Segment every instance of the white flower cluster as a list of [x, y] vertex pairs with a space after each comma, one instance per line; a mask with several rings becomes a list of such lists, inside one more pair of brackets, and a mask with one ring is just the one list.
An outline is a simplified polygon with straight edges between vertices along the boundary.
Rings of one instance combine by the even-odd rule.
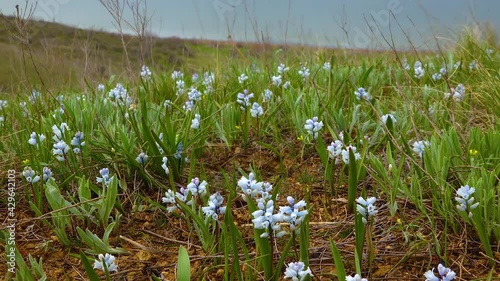
[[471, 211], [479, 206], [479, 202], [474, 203], [475, 199], [472, 195], [475, 193], [475, 188], [468, 185], [464, 185], [466, 186], [462, 186], [456, 191], [457, 197], [455, 197], [455, 199], [459, 204], [458, 206], [457, 204], [457, 209], [463, 212], [468, 212], [468, 217], [472, 219], [472, 213]]
[[360, 196], [356, 200], [357, 204], [356, 208], [358, 212], [362, 217], [362, 220], [365, 225], [367, 224], [369, 219], [379, 212], [378, 211], [375, 206], [376, 198], [374, 197], [370, 197], [365, 200], [365, 199]]
[[312, 135], [315, 140], [318, 136], [318, 133], [322, 128], [324, 126], [322, 121], [319, 121], [318, 117], [314, 117], [311, 119], [307, 119], [305, 124], [304, 127], [308, 134]]
[[368, 102], [370, 102], [372, 98], [371, 96], [364, 88], [360, 87], [354, 93], [358, 101], [359, 100], [364, 100]]
[[341, 140], [337, 140], [333, 142], [332, 141], [331, 145], [327, 146], [327, 150], [331, 159], [335, 159], [337, 164], [339, 163], [339, 159], [343, 159], [342, 160], [347, 166], [350, 162], [349, 153], [349, 151], [352, 151], [354, 155], [355, 160], [357, 160], [361, 159], [361, 155], [358, 151], [357, 153], [357, 149], [355, 146], [349, 145], [344, 147], [344, 145]]
[[106, 253], [105, 255], [101, 254], [98, 255], [98, 259], [96, 260], [95, 260], [93, 268], [98, 270], [105, 271], [104, 266], [105, 263], [108, 272], [116, 272], [118, 271], [118, 267], [116, 263], [115, 262], [115, 258], [113, 255]]

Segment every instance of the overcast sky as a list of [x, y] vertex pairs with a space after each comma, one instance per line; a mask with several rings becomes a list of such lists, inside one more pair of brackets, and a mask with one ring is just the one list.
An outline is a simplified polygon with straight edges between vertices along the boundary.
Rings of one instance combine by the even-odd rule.
[[[315, 0], [146, 0], [149, 15], [152, 16], [151, 31], [161, 37], [176, 36], [186, 38], [197, 38], [226, 40], [229, 34], [237, 41], [256, 41], [256, 35], [265, 37], [273, 42], [287, 42], [346, 47], [365, 48], [378, 48], [387, 47], [379, 35], [374, 36], [369, 26], [377, 33], [378, 27], [387, 36], [392, 29], [392, 34], [399, 47], [407, 46], [405, 36], [393, 18], [387, 17], [391, 12], [415, 45], [424, 48], [435, 44], [434, 35], [454, 39], [453, 35], [465, 26], [477, 22], [490, 22], [497, 30], [500, 26], [500, 1], [494, 0]], [[98, 0], [39, 0], [34, 17], [48, 21], [55, 21], [74, 26], [114, 31], [112, 18]], [[0, 12], [9, 15], [14, 13], [16, 3], [24, 8], [25, 0], [0, 0]], [[126, 13], [126, 19], [131, 20], [130, 14]], [[33, 5], [37, 1], [29, 0]]]

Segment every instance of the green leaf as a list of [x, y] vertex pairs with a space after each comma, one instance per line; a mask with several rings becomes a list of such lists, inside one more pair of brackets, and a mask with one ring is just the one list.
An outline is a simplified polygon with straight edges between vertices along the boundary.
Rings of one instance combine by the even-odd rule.
[[117, 189], [118, 182], [115, 175], [110, 180], [109, 184], [106, 189], [106, 195], [102, 194], [101, 196], [106, 196], [102, 200], [103, 203], [100, 209], [99, 213], [100, 219], [104, 226], [106, 227], [113, 208], [115, 205], [116, 200], [118, 192], [118, 187]]
[[346, 280], [346, 271], [343, 262], [342, 258], [338, 249], [332, 239], [330, 239], [330, 247], [336, 270], [338, 280]]
[[93, 268], [85, 254], [81, 251], [80, 252], [80, 257], [82, 261], [82, 263], [90, 281], [100, 281], [100, 279], [99, 277]]
[[360, 270], [361, 266], [363, 251], [365, 236], [365, 225], [363, 224], [361, 215], [357, 214], [355, 216], [355, 255], [356, 261], [360, 264], [356, 263], [357, 273], [361, 274]]
[[178, 256], [177, 273], [177, 280], [180, 281], [190, 281], [190, 273], [191, 269], [190, 264], [190, 260], [189, 255], [186, 248], [180, 245], [179, 250]]
[[357, 165], [353, 150], [349, 148], [349, 174], [348, 195], [348, 202], [347, 209], [349, 213], [354, 213], [355, 209], [355, 202], [357, 190]]

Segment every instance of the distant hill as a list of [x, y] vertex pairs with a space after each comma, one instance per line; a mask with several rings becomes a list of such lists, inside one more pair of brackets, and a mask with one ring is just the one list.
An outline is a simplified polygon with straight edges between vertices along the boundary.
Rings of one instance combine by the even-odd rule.
[[[301, 54], [305, 52], [318, 55], [318, 51], [334, 52], [334, 49], [322, 48], [310, 46], [284, 45], [264, 43], [246, 43], [230, 41], [220, 41], [172, 38], [160, 38], [152, 35], [145, 38], [129, 35], [123, 37], [128, 54], [129, 64], [126, 57], [120, 34], [97, 30], [81, 29], [53, 22], [31, 20], [27, 23], [17, 21], [14, 17], [0, 15], [0, 92], [12, 93], [24, 90], [49, 88], [61, 90], [85, 87], [87, 81], [93, 85], [99, 82], [105, 82], [113, 75], [130, 79], [137, 79], [140, 68], [144, 63], [153, 70], [160, 71], [178, 69], [186, 71], [207, 67], [213, 70], [226, 66], [230, 61], [232, 66], [237, 65], [233, 60], [241, 60], [242, 64], [249, 66], [254, 60], [267, 60], [276, 55], [276, 50], [281, 49], [285, 51], [279, 55], [285, 56], [291, 52]], [[366, 53], [366, 50], [349, 50], [353, 54]]]
[[[32, 88], [41, 87], [41, 80], [49, 88], [56, 88], [60, 89], [62, 84], [70, 88], [84, 85], [84, 78], [88, 81], [104, 81], [112, 75], [122, 75], [133, 76], [138, 73], [142, 64], [147, 64], [154, 70], [189, 69], [201, 65], [213, 65], [214, 59], [224, 58], [223, 62], [232, 57], [246, 57], [249, 51], [258, 53], [267, 47], [260, 44], [247, 44], [201, 40], [189, 40], [177, 38], [160, 38], [153, 36], [142, 39], [136, 36], [124, 35], [124, 39], [129, 57], [131, 73], [127, 72], [127, 62], [120, 34], [96, 30], [86, 30], [57, 23], [32, 20], [28, 22], [25, 29], [20, 31], [19, 24], [13, 17], [0, 15], [0, 92], [15, 92], [23, 88]], [[238, 48], [244, 48], [245, 55]], [[273, 49], [280, 47], [274, 44]], [[22, 39], [29, 38], [28, 42]]]

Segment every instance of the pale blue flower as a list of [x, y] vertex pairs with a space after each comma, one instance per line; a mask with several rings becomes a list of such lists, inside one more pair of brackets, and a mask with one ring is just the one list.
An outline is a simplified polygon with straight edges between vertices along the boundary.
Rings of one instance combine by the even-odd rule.
[[404, 58], [402, 62], [403, 68], [407, 71], [408, 71], [412, 68], [411, 67], [408, 62], [406, 58]]
[[0, 111], [4, 110], [6, 108], [8, 104], [8, 102], [4, 100], [0, 100]]
[[283, 85], [284, 90], [285, 89], [289, 89], [291, 85], [290, 81], [286, 81]]
[[33, 104], [38, 101], [41, 97], [41, 93], [39, 91], [35, 90], [33, 90], [31, 94], [28, 98], [29, 102]]
[[276, 76], [272, 76], [272, 82], [275, 86], [279, 87], [281, 85], [282, 81], [282, 76], [280, 75]]
[[93, 268], [96, 269], [103, 271], [105, 270], [103, 264], [105, 264], [108, 271], [109, 272], [116, 272], [118, 271], [118, 267], [116, 263], [115, 262], [115, 258], [113, 255], [106, 253], [105, 255], [101, 254], [98, 255], [98, 259], [96, 260], [95, 260]]
[[369, 280], [365, 278], [361, 278], [361, 276], [357, 274], [353, 275], [355, 276], [349, 276], [351, 275], [346, 276], [346, 281], [367, 281]]
[[458, 206], [457, 204], [457, 209], [463, 212], [467, 212], [468, 210], [468, 217], [470, 218], [472, 217], [472, 213], [471, 211], [479, 206], [479, 202], [474, 203], [475, 198], [471, 195], [473, 195], [475, 191], [475, 188], [468, 186], [470, 185], [464, 185], [466, 186], [462, 186], [456, 191], [457, 197], [455, 197], [455, 199], [459, 204]]
[[162, 164], [161, 166], [164, 170], [167, 175], [169, 174], [169, 170], [167, 165], [168, 159], [167, 157], [163, 157], [162, 160]]
[[174, 158], [179, 159], [181, 159], [182, 158], [183, 146], [182, 142], [178, 142], [180, 143], [177, 145], [176, 153], [174, 154]]
[[180, 71], [176, 71], [176, 70], [172, 72], [171, 76], [172, 80], [177, 80], [181, 79], [182, 81], [184, 74]]
[[189, 100], [194, 101], [200, 101], [202, 97], [202, 93], [200, 92], [195, 88], [191, 88], [189, 92], [188, 91], [188, 96]]
[[[155, 142], [158, 150], [160, 154], [163, 154], [164, 152], [163, 148], [161, 146], [158, 142]], [[158, 136], [158, 137], [162, 143], [163, 141], [163, 133], [160, 133]]]
[[106, 186], [109, 185], [110, 182], [112, 177], [110, 177], [109, 170], [108, 168], [104, 168], [99, 171], [101, 177], [96, 177], [96, 182], [99, 183], [104, 183]]
[[242, 73], [238, 78], [238, 80], [239, 84], [243, 84], [247, 79], [248, 81], [248, 76], [244, 73]]
[[58, 161], [64, 161], [69, 150], [69, 146], [62, 140], [61, 140], [56, 143], [53, 146], [52, 152]]
[[178, 204], [177, 206], [176, 200], [178, 200], [186, 204], [187, 205], [192, 205], [193, 201], [191, 200], [187, 201], [187, 200], [189, 193], [188, 189], [182, 187], [179, 192], [175, 192], [175, 193], [170, 189], [166, 192], [165, 193], [165, 197], [162, 197], [162, 202], [165, 204], [171, 204], [171, 206], [167, 207], [167, 212], [172, 212], [178, 209]]
[[354, 157], [356, 161], [360, 159], [361, 159], [361, 157], [360, 153], [356, 152], [357, 150], [357, 148], [351, 145], [350, 145], [341, 150], [341, 154], [343, 162], [347, 165], [349, 165], [350, 159], [349, 155], [349, 151], [352, 150]]
[[42, 134], [38, 134], [34, 132], [32, 132], [28, 141], [28, 143], [34, 146], [38, 147], [38, 143], [40, 142], [41, 144], [46, 137]]
[[206, 88], [206, 93], [211, 93], [213, 90], [213, 86], [215, 82], [215, 74], [210, 72], [205, 72], [204, 75], [204, 79], [202, 83]]
[[449, 98], [452, 97], [455, 101], [459, 102], [463, 100], [465, 96], [465, 86], [464, 88], [463, 84], [458, 84], [456, 88], [452, 88], [452, 93], [447, 93], [445, 94], [445, 98]]
[[287, 199], [289, 206], [279, 206], [280, 211], [283, 215], [283, 221], [288, 222], [292, 231], [298, 230], [298, 228], [308, 213], [308, 210], [306, 210], [306, 201], [302, 200], [296, 203], [294, 198], [288, 195]]
[[205, 72], [204, 75], [204, 85], [211, 84], [213, 84], [215, 81], [215, 74], [211, 72]]
[[111, 89], [108, 94], [109, 98], [113, 100], [116, 99], [126, 96], [127, 96], [127, 91], [120, 82], [114, 87], [116, 88]]
[[183, 109], [188, 112], [192, 110], [193, 110], [195, 104], [193, 100], [188, 100], [188, 102], [187, 100], [183, 106]]
[[430, 142], [426, 141], [417, 141], [413, 143], [413, 151], [418, 154], [421, 159], [423, 156], [423, 152], [424, 152], [426, 147], [429, 146], [430, 146]]
[[172, 104], [171, 100], [168, 100], [168, 99], [163, 102], [164, 107], [168, 108], [166, 109], [171, 109], [172, 105]]
[[281, 75], [288, 71], [289, 69], [289, 67], [286, 67], [285, 64], [281, 63], [278, 67], [277, 70], [280, 75]]
[[211, 72], [206, 72], [205, 71], [204, 76], [202, 83], [205, 87], [204, 93], [207, 94], [209, 94], [213, 92], [214, 90], [215, 78], [215, 74]]
[[[82, 96], [77, 96], [76, 98], [78, 101], [83, 100], [81, 101], [86, 101], [87, 97], [85, 94], [80, 95]], [[62, 98], [62, 94], [61, 96], [58, 96]]]
[[392, 124], [396, 123], [396, 119], [393, 114], [386, 114], [382, 116], [381, 115], [381, 120], [382, 124], [386, 125], [388, 117], [389, 118], [390, 118], [392, 122]]
[[42, 178], [45, 183], [49, 181], [52, 177], [52, 172], [49, 167], [44, 167], [42, 172], [43, 172]]
[[355, 96], [356, 96], [357, 100], [362, 100], [362, 99], [367, 101], [370, 102], [372, 98], [371, 96], [364, 88], [360, 87], [357, 91], [354, 92]]
[[243, 176], [241, 178], [237, 183], [237, 184], [241, 189], [243, 193], [243, 199], [246, 200], [246, 196], [251, 196], [249, 197], [254, 198], [258, 195], [262, 195], [264, 182], [257, 182], [254, 177], [254, 173], [250, 173], [248, 177], [249, 178], [247, 178]]
[[285, 272], [285, 277], [286, 279], [290, 278], [294, 281], [300, 281], [304, 280], [306, 276], [310, 276], [313, 274], [312, 273], [309, 267], [305, 268], [305, 264], [302, 262], [292, 262], [287, 265]]
[[457, 69], [461, 67], [461, 61], [456, 62], [453, 66], [455, 70], [456, 69]]
[[446, 66], [444, 66], [440, 69], [439, 73], [444, 76], [445, 75], [447, 74], [447, 70]]
[[316, 139], [318, 135], [318, 132], [322, 129], [323, 125], [323, 123], [322, 121], [318, 122], [318, 117], [313, 117], [312, 119], [308, 119], [305, 124], [304, 127], [308, 134], [312, 135], [314, 139]]
[[208, 184], [205, 180], [201, 182], [200, 182], [199, 178], [195, 177], [197, 178], [192, 179], [190, 183], [187, 186], [188, 191], [190, 191], [193, 196], [204, 196], [207, 192], [207, 184]]
[[258, 210], [254, 211], [251, 215], [255, 218], [252, 220], [255, 229], [263, 229], [266, 231], [259, 236], [262, 238], [269, 237], [270, 233], [268, 232], [270, 231], [274, 232], [272, 234], [276, 233], [274, 237], [281, 237], [287, 233], [281, 230], [280, 224], [278, 224], [284, 220], [283, 214], [279, 213], [274, 213], [274, 200], [269, 200], [266, 202], [263, 200], [258, 202], [257, 206]]
[[97, 88], [98, 91], [101, 92], [105, 90], [105, 86], [103, 84], [99, 84]]
[[62, 104], [60, 104], [59, 108], [55, 110], [53, 115], [52, 115], [55, 119], [56, 117], [57, 114], [62, 115], [63, 115], [65, 111], [64, 109], [64, 105]]
[[441, 264], [439, 264], [437, 270], [438, 268], [438, 272], [439, 276], [437, 278], [434, 272], [434, 268], [431, 270], [427, 271], [424, 275], [426, 279], [426, 281], [450, 281], [455, 279], [456, 275], [456, 273], [449, 268], [447, 268]]
[[340, 156], [342, 152], [343, 144], [340, 140], [335, 140], [337, 141], [330, 143], [332, 144], [327, 147], [327, 150], [331, 159], [335, 159]]
[[325, 62], [323, 66], [323, 69], [326, 71], [330, 71], [331, 69], [331, 63], [329, 62]]
[[254, 102], [250, 111], [252, 117], [257, 118], [263, 115], [264, 113], [263, 109], [258, 103]]
[[271, 198], [272, 196], [272, 186], [269, 182], [265, 182], [262, 184], [262, 188], [259, 193], [261, 198], [259, 199], [256, 200], [267, 200]]
[[251, 68], [254, 73], [260, 73], [261, 71], [258, 66], [254, 63], [252, 63]]
[[56, 142], [63, 140], [64, 136], [64, 134], [69, 128], [67, 124], [65, 123], [60, 123], [62, 124], [58, 127], [57, 125], [53, 125], [52, 127], [53, 135], [54, 133], [53, 140]]
[[28, 183], [35, 183], [39, 181], [40, 180], [40, 176], [37, 176], [36, 173], [31, 167], [27, 166], [28, 167], [25, 167], [22, 173], [22, 174], [25, 178]]
[[265, 89], [263, 93], [264, 97], [264, 100], [267, 102], [269, 102], [271, 99], [273, 95], [272, 91], [268, 89]]
[[250, 101], [254, 96], [254, 94], [253, 93], [249, 93], [249, 91], [245, 89], [243, 93], [238, 93], [237, 98], [237, 104], [238, 102], [241, 106], [239, 107], [243, 110], [245, 110], [251, 104]]
[[192, 76], [192, 81], [195, 82], [197, 81], [199, 77], [198, 73], [193, 73]]
[[474, 60], [470, 62], [469, 66], [469, 70], [472, 71], [476, 70], [478, 68], [478, 64], [476, 60]]
[[201, 118], [199, 114], [195, 114], [195, 116], [192, 120], [191, 124], [191, 128], [192, 128], [196, 130], [200, 128], [200, 118]]
[[31, 114], [30, 113], [29, 109], [27, 107], [27, 103], [25, 102], [20, 102], [19, 104], [22, 110], [22, 113], [23, 117], [30, 117]]
[[152, 74], [150, 70], [147, 66], [143, 65], [141, 69], [141, 70], [140, 74], [142, 78], [146, 79], [146, 80], [150, 78]]
[[439, 81], [438, 80], [442, 79], [442, 75], [439, 73], [435, 73], [432, 75], [432, 79], [435, 81]]
[[414, 74], [415, 78], [420, 79], [424, 76], [425, 72], [425, 68], [424, 70], [422, 63], [420, 61], [416, 61], [414, 65]]
[[81, 146], [82, 148], [85, 144], [85, 141], [83, 141], [84, 134], [82, 132], [78, 131], [79, 132], [76, 132], [74, 137], [73, 138], [70, 143], [72, 146], [76, 146], [73, 150], [74, 152], [78, 154], [80, 152]]
[[132, 102], [132, 100], [127, 91], [122, 84], [118, 83], [115, 88], [111, 89], [108, 95], [111, 100], [117, 104], [122, 105], [129, 106]]
[[176, 93], [177, 95], [181, 95], [184, 91], [185, 86], [185, 82], [182, 80], [177, 80], [176, 83]]
[[142, 152], [137, 156], [136, 161], [141, 165], [145, 165], [145, 164], [147, 161], [149, 157], [146, 153]]
[[299, 75], [303, 77], [304, 81], [305, 80], [310, 76], [310, 72], [308, 68], [304, 66], [302, 66], [298, 72]]
[[432, 105], [431, 104], [428, 108], [428, 113], [430, 116], [434, 116], [436, 108], [436, 104]]
[[207, 218], [211, 218], [214, 220], [218, 220], [219, 215], [224, 214], [225, 214], [226, 210], [226, 206], [222, 206], [223, 202], [223, 198], [219, 193], [215, 193], [211, 195], [210, 196], [208, 202], [208, 206], [202, 207], [202, 211], [205, 215]]
[[365, 199], [360, 196], [356, 200], [357, 204], [356, 208], [358, 212], [362, 217], [362, 220], [365, 225], [367, 224], [369, 219], [379, 212], [378, 211], [375, 206], [376, 198], [374, 197], [370, 197], [365, 200]]

